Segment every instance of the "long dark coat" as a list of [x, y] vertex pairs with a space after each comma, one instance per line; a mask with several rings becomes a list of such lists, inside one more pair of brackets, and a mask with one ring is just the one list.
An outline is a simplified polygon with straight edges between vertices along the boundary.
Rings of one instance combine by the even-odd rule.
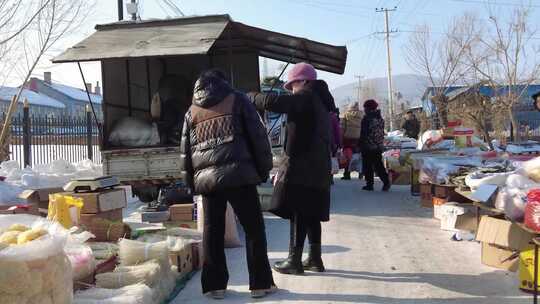
[[296, 213], [302, 216], [321, 221], [328, 221], [330, 205], [331, 139], [331, 131], [329, 113], [324, 98], [331, 97], [326, 86], [317, 81], [309, 83], [303, 91], [293, 95], [258, 94], [250, 96], [258, 109], [287, 114], [287, 137], [285, 145], [285, 154], [279, 167], [273, 195], [273, 204], [276, 208], [270, 211], [283, 218], [290, 219]]

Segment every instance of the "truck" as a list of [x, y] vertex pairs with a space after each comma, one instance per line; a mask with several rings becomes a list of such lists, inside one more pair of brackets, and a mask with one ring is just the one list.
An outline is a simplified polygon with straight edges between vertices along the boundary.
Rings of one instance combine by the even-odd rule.
[[[210, 15], [159, 20], [135, 21], [125, 21], [96, 25], [94, 33], [53, 59], [53, 63], [97, 61], [101, 63], [103, 99], [102, 103], [103, 121], [100, 125], [101, 149], [104, 174], [115, 176], [124, 184], [131, 185], [135, 194], [143, 201], [155, 200], [160, 187], [181, 181], [180, 168], [180, 148], [176, 145], [159, 145], [136, 147], [120, 147], [112, 145], [108, 138], [116, 122], [125, 117], [134, 117], [151, 121], [151, 104], [158, 87], [159, 80], [162, 76], [172, 74], [181, 76], [193, 84], [201, 72], [215, 67], [226, 73], [233, 87], [243, 92], [260, 91], [259, 56], [291, 63], [308, 62], [320, 70], [342, 74], [346, 66], [347, 52], [346, 46], [335, 46], [254, 27], [235, 21], [228, 15]], [[192, 102], [186, 99], [187, 107]]]

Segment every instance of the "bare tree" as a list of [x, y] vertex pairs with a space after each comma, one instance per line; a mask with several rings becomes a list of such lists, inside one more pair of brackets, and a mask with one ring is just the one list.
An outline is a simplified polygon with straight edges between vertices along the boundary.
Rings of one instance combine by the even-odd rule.
[[405, 53], [405, 58], [410, 68], [418, 73], [427, 77], [433, 90], [431, 100], [436, 108], [440, 124], [444, 127], [448, 125], [447, 108], [447, 88], [460, 82], [465, 72], [465, 66], [461, 63], [470, 46], [475, 40], [478, 34], [474, 29], [476, 28], [470, 25], [476, 23], [476, 18], [471, 15], [465, 15], [454, 20], [445, 32], [438, 35], [434, 34], [429, 25], [422, 25], [417, 27], [410, 36], [407, 44], [404, 49]]
[[[17, 62], [10, 71], [16, 71], [22, 81], [17, 94], [11, 103], [0, 134], [0, 147], [4, 145], [9, 128], [11, 117], [15, 111], [21, 94], [29, 79], [33, 71], [48, 51], [65, 36], [71, 33], [80, 26], [88, 14], [88, 9], [93, 6], [89, 1], [81, 0], [37, 0], [34, 5], [35, 11], [25, 13], [30, 16], [28, 20], [21, 28], [17, 28], [12, 35], [7, 35], [4, 40], [0, 40], [0, 45], [10, 45], [8, 49], [17, 51], [15, 58]], [[14, 22], [11, 17], [6, 17], [7, 23]], [[6, 159], [6, 155], [0, 155], [0, 160]], [[9, 0], [0, 0], [0, 6], [3, 2], [9, 2]], [[0, 16], [6, 12], [1, 11]], [[8, 52], [3, 55], [8, 57]]]
[[519, 125], [514, 112], [521, 99], [525, 97], [530, 85], [538, 81], [540, 66], [536, 44], [532, 42], [537, 31], [532, 29], [529, 19], [530, 10], [526, 8], [518, 8], [511, 15], [507, 22], [503, 22], [499, 17], [491, 16], [487, 23], [488, 33], [478, 38], [479, 43], [477, 48], [470, 48], [468, 56], [468, 63], [477, 75], [486, 81], [494, 95], [492, 101], [496, 110], [505, 114], [513, 125], [513, 136], [515, 140], [520, 141]]

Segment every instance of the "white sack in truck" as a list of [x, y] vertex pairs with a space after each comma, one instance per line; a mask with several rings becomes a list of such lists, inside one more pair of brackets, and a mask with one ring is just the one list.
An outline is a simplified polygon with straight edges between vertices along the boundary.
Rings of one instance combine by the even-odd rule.
[[156, 123], [151, 123], [143, 119], [134, 117], [126, 117], [118, 121], [115, 125], [109, 137], [109, 143], [114, 146], [127, 147], [138, 147], [159, 145], [160, 141], [160, 137]]

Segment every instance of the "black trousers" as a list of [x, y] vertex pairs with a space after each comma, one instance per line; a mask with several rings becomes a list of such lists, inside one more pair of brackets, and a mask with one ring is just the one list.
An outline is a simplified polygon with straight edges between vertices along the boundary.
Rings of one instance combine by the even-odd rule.
[[384, 166], [382, 156], [382, 151], [366, 151], [362, 153], [363, 171], [366, 181], [367, 186], [374, 186], [374, 173], [376, 173], [384, 184], [389, 184], [389, 179], [388, 174]]
[[303, 217], [296, 213], [290, 222], [291, 236], [290, 243], [291, 247], [303, 247], [307, 236], [310, 244], [321, 244], [321, 236], [322, 232], [320, 220]]
[[223, 290], [227, 288], [229, 276], [224, 248], [225, 218], [227, 202], [231, 204], [245, 232], [247, 260], [249, 275], [250, 290], [267, 289], [274, 284], [271, 270], [267, 254], [267, 245], [265, 227], [256, 186], [246, 186], [241, 188], [236, 188], [205, 195], [203, 197], [204, 219], [203, 248], [202, 288], [204, 293], [216, 290]]

